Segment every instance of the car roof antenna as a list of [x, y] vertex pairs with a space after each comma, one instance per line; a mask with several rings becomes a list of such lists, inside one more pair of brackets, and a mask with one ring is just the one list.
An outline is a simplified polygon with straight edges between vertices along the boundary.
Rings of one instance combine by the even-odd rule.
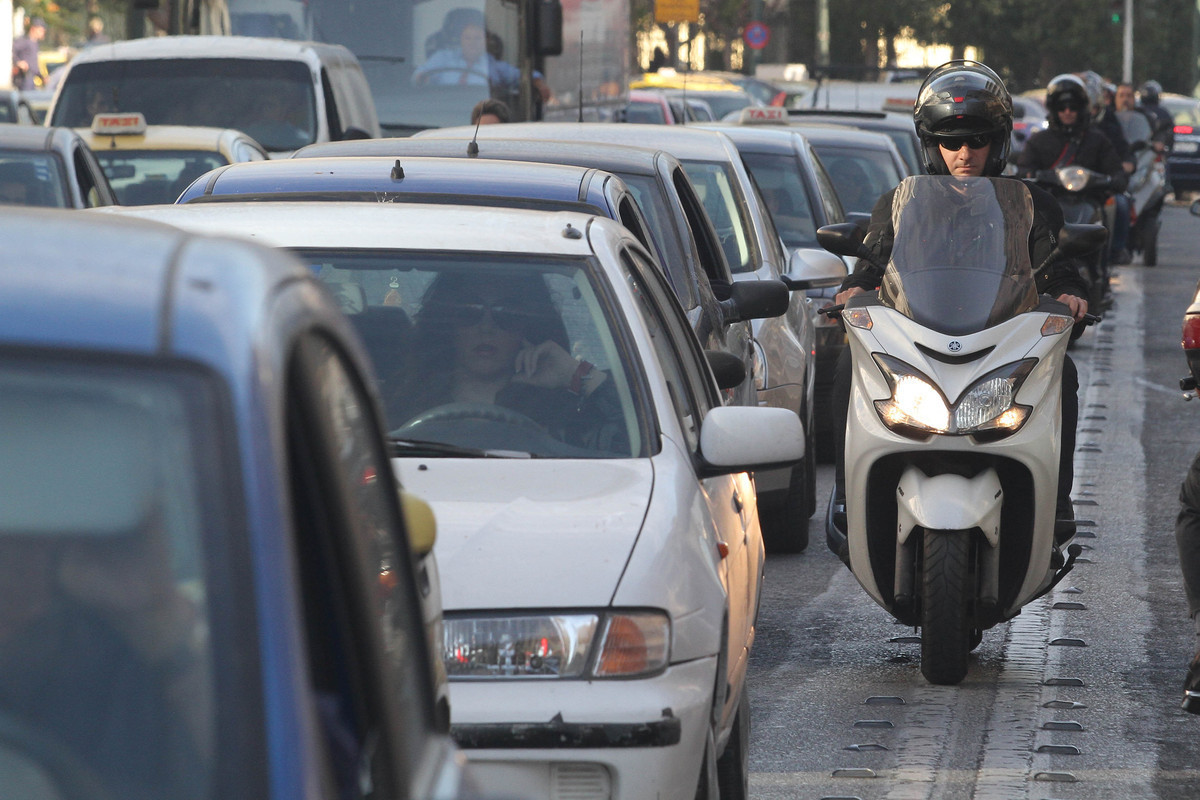
[[482, 118], [482, 112], [476, 122], [475, 129], [472, 138], [468, 143], [467, 148], [467, 155], [470, 157], [477, 157], [479, 150], [477, 142], [477, 138]]

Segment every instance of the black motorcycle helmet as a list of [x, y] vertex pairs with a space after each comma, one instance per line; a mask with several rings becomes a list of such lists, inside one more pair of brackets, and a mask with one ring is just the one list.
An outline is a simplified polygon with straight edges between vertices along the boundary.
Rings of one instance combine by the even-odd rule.
[[[1072, 74], [1060, 74], [1052, 79], [1047, 86], [1045, 102], [1048, 112], [1048, 123], [1050, 128], [1061, 131], [1069, 135], [1080, 129], [1088, 127], [1091, 116], [1091, 100], [1086, 85], [1082, 79]], [[1062, 124], [1058, 117], [1058, 111], [1068, 104], [1074, 106], [1077, 110], [1076, 124], [1068, 127]]]
[[939, 150], [937, 138], [943, 137], [985, 134], [991, 137], [991, 146], [983, 175], [999, 176], [1007, 161], [1013, 124], [1013, 108], [1010, 94], [997, 74], [982, 63], [969, 60], [953, 60], [932, 69], [920, 88], [914, 106], [914, 121], [917, 133], [923, 145], [923, 163], [928, 174], [950, 174]]
[[1162, 89], [1161, 85], [1155, 80], [1148, 80], [1140, 87], [1139, 92], [1142, 104], [1152, 106], [1159, 104], [1160, 96]]

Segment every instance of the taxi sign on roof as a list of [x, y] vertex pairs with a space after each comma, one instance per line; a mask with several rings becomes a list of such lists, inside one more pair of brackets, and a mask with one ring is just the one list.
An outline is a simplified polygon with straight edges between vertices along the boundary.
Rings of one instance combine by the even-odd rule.
[[131, 113], [114, 113], [98, 114], [93, 118], [92, 131], [97, 134], [113, 135], [118, 134], [145, 134], [147, 124], [143, 114], [139, 112]]
[[760, 107], [749, 106], [742, 109], [739, 120], [741, 124], [764, 124], [788, 122], [788, 113], [786, 109], [778, 106]]

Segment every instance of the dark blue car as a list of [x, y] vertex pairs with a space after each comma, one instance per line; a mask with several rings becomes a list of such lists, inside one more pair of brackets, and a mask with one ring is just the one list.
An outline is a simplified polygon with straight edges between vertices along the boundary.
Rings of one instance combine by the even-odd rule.
[[81, 798], [285, 798], [458, 796], [459, 762], [448, 738], [437, 730], [433, 680], [417, 575], [364, 350], [337, 305], [310, 270], [280, 251], [135, 220], [82, 212], [11, 208], [0, 218], [0, 231], [12, 268], [0, 272], [0, 746], [5, 796]]

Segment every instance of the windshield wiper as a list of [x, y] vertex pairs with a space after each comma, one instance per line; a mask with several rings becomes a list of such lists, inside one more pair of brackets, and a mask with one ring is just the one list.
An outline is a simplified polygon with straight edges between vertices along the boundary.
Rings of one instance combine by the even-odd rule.
[[470, 458], [533, 458], [533, 454], [525, 451], [472, 448], [443, 442], [389, 437], [390, 453], [391, 457], [436, 456]]

